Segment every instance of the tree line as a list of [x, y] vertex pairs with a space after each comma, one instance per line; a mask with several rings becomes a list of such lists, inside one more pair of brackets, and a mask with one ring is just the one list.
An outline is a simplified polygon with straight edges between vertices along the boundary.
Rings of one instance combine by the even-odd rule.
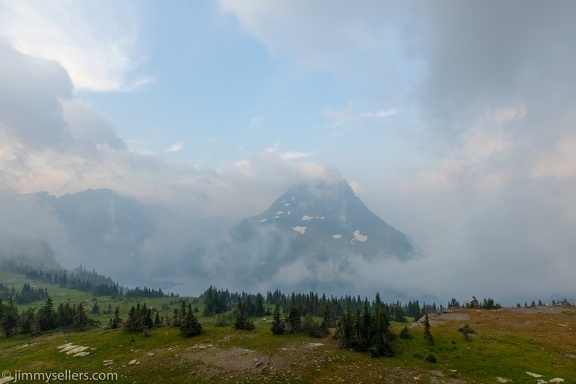
[[[364, 303], [367, 299], [363, 299], [359, 296], [352, 296], [348, 295], [337, 297], [333, 296], [327, 297], [324, 293], [320, 296], [316, 293], [293, 293], [287, 295], [279, 290], [268, 291], [264, 297], [261, 293], [253, 294], [244, 292], [238, 293], [220, 289], [211, 286], [199, 296], [204, 300], [205, 305], [203, 315], [211, 316], [237, 309], [237, 304], [240, 299], [243, 309], [248, 316], [268, 316], [272, 314], [271, 309], [277, 304], [284, 313], [288, 313], [292, 307], [304, 316], [308, 314], [319, 317], [327, 316], [327, 323], [333, 326], [334, 320], [340, 318], [347, 307], [353, 312], [363, 308]], [[399, 301], [382, 304], [390, 320], [398, 322], [405, 322], [407, 317], [418, 319], [428, 313], [437, 313], [439, 309], [435, 303], [430, 304], [422, 303], [416, 300], [404, 304]]]
[[49, 297], [47, 288], [38, 288], [34, 287], [27, 283], [24, 284], [20, 292], [17, 292], [14, 287], [9, 288], [2, 283], [0, 283], [0, 298], [6, 301], [12, 297], [16, 304], [27, 304], [36, 301], [40, 301], [45, 300]]
[[109, 277], [97, 274], [95, 271], [88, 271], [84, 267], [80, 266], [70, 272], [65, 270], [58, 270], [44, 271], [33, 268], [26, 264], [22, 263], [17, 263], [13, 260], [3, 260], [2, 269], [11, 272], [21, 273], [28, 279], [53, 284], [57, 284], [61, 287], [90, 293], [97, 296], [107, 296], [113, 298], [164, 298], [169, 297], [176, 298], [180, 296], [173, 293], [164, 293], [161, 288], [157, 289], [151, 289], [147, 287], [125, 288], [116, 283]]
[[9, 337], [15, 334], [35, 334], [44, 332], [59, 328], [78, 330], [84, 330], [95, 326], [99, 323], [89, 318], [82, 304], [72, 305], [68, 302], [66, 304], [62, 303], [55, 309], [52, 299], [48, 298], [43, 306], [36, 312], [36, 308], [29, 308], [19, 313], [14, 299], [11, 296], [5, 303], [3, 299], [0, 299], [0, 325], [5, 336]]

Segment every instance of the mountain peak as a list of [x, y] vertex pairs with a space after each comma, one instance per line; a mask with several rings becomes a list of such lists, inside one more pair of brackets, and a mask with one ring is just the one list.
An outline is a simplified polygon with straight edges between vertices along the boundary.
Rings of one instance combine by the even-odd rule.
[[410, 257], [416, 252], [405, 235], [385, 222], [367, 208], [365, 204], [357, 197], [348, 183], [341, 178], [300, 184], [288, 190], [272, 203], [271, 207], [260, 214], [245, 220], [233, 231], [235, 238], [241, 242], [254, 241], [267, 241], [263, 237], [283, 238], [289, 245], [289, 253], [294, 257], [309, 253], [320, 254], [324, 256], [337, 252], [347, 252], [369, 258], [380, 256], [393, 256], [403, 259]]

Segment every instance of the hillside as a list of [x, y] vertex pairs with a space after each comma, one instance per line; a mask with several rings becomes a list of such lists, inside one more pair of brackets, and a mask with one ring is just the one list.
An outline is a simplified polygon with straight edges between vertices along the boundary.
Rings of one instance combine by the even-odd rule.
[[[463, 309], [449, 310], [429, 316], [435, 344], [431, 345], [425, 340], [422, 320], [414, 323], [392, 323], [392, 329], [397, 335], [407, 325], [412, 338], [394, 340], [393, 345], [395, 356], [390, 358], [371, 358], [370, 354], [339, 348], [338, 342], [330, 336], [318, 339], [299, 334], [273, 335], [270, 330], [271, 316], [251, 318], [257, 327], [252, 331], [235, 330], [229, 325], [217, 326], [218, 321], [230, 318], [230, 311], [218, 317], [201, 315], [203, 302], [193, 298], [183, 298], [200, 307], [199, 319], [205, 330], [198, 336], [184, 339], [175, 327], [151, 328], [149, 337], [120, 330], [109, 330], [104, 327], [78, 332], [55, 330], [37, 336], [15, 335], [9, 338], [0, 338], [0, 369], [10, 372], [77, 372], [118, 374], [118, 379], [99, 382], [130, 383], [147, 383], [151, 380], [168, 383], [269, 383], [280, 382], [295, 383], [372, 382], [395, 383], [576, 383], [576, 308], [569, 306], [522, 308], [506, 308], [498, 310]], [[67, 301], [90, 304], [96, 301], [103, 308], [108, 305], [121, 307], [121, 316], [125, 318], [129, 308], [139, 302], [160, 309], [163, 314], [179, 307], [179, 300], [169, 298], [143, 299], [114, 299], [61, 288], [52, 284], [36, 284], [48, 288], [56, 304]], [[18, 285], [27, 281], [20, 275], [1, 272], [0, 280], [6, 284]], [[74, 347], [86, 347], [87, 355], [78, 357], [60, 350]], [[458, 330], [466, 325], [475, 332], [466, 337]], [[111, 316], [101, 314], [93, 316], [105, 325]], [[43, 304], [39, 302], [18, 308], [39, 307]], [[426, 361], [430, 355], [435, 355], [437, 363]]]
[[[17, 337], [0, 341], [0, 357], [3, 369], [18, 369], [24, 372], [55, 372], [69, 370], [76, 372], [113, 372], [119, 374], [118, 383], [150, 382], [151, 379], [167, 383], [195, 382], [200, 383], [269, 383], [273, 382], [308, 383], [356, 382], [415, 383], [530, 383], [555, 382], [576, 383], [576, 337], [574, 333], [576, 318], [574, 309], [555, 308], [554, 310], [525, 310], [505, 309], [493, 312], [460, 310], [449, 316], [432, 317], [432, 331], [436, 339], [436, 346], [430, 348], [423, 338], [421, 327], [413, 326], [409, 329], [415, 338], [399, 341], [396, 347], [400, 352], [397, 357], [376, 359], [357, 352], [339, 349], [333, 338], [312, 339], [299, 335], [272, 336], [267, 319], [258, 319], [256, 331], [236, 331], [226, 327], [214, 327], [209, 318], [204, 318], [205, 331], [201, 336], [183, 340], [175, 329], [155, 331], [147, 338], [120, 331], [96, 330], [69, 334], [58, 332], [33, 338]], [[89, 347], [90, 355], [83, 357], [73, 357], [60, 352], [58, 347], [68, 343]], [[466, 322], [477, 332], [467, 342], [458, 331]], [[427, 362], [424, 357], [432, 353], [439, 359], [437, 364]]]

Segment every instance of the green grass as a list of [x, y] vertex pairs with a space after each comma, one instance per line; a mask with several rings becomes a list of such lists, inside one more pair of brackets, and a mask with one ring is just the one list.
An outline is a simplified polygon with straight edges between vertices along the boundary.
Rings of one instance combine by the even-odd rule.
[[[497, 378], [505, 378], [510, 383], [537, 383], [537, 379], [529, 376], [526, 371], [543, 375], [542, 379], [563, 378], [565, 383], [576, 384], [576, 307], [550, 311], [505, 309], [496, 311], [458, 310], [459, 314], [469, 316], [467, 320], [460, 320], [430, 316], [435, 345], [430, 345], [423, 337], [423, 327], [410, 327], [411, 339], [399, 339], [394, 342], [396, 354], [394, 358], [371, 358], [369, 354], [340, 349], [333, 338], [313, 339], [301, 334], [275, 336], [270, 333], [270, 317], [253, 319], [257, 328], [253, 331], [232, 330], [232, 324], [219, 328], [214, 317], [199, 317], [205, 331], [197, 337], [185, 339], [173, 327], [153, 328], [147, 338], [141, 334], [100, 328], [82, 332], [65, 332], [59, 330], [36, 336], [17, 335], [10, 338], [0, 338], [0, 371], [45, 372], [115, 372], [119, 377], [115, 383], [302, 383], [497, 383]], [[88, 310], [94, 298], [89, 294], [35, 282], [36, 286], [47, 287], [56, 305], [69, 300], [75, 304], [83, 301]], [[60, 352], [57, 347], [66, 343], [90, 347], [88, 357], [76, 357]], [[130, 306], [135, 305], [137, 300], [126, 301], [97, 297], [102, 311], [110, 303], [113, 308], [119, 305], [124, 319]], [[2, 282], [15, 283], [18, 290], [24, 282], [20, 276], [0, 274]], [[171, 299], [146, 299], [147, 306], [160, 308]], [[466, 340], [457, 329], [468, 323], [475, 332]], [[398, 334], [406, 324], [393, 323], [393, 329]], [[430, 353], [437, 357], [435, 365], [425, 360]], [[160, 313], [171, 314], [173, 309], [180, 306], [176, 303]], [[109, 315], [94, 316], [107, 325]], [[41, 307], [43, 302], [20, 306], [20, 310], [33, 306]], [[127, 365], [133, 359], [140, 361], [139, 365]], [[105, 360], [113, 360], [113, 364], [105, 366]], [[323, 343], [316, 347], [310, 343]]]

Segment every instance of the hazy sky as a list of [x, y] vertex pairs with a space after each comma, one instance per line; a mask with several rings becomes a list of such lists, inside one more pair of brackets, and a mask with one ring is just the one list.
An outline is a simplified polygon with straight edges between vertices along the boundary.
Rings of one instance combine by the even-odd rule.
[[427, 255], [421, 261], [393, 272], [367, 271], [411, 281], [449, 281], [436, 289], [450, 291], [457, 285], [467, 292], [557, 294], [576, 296], [576, 42], [575, 1], [299, 1], [295, 0], [145, 1], [0, 1], [0, 184], [5, 191], [24, 193], [46, 190], [55, 195], [91, 188], [108, 188], [146, 202], [178, 204], [198, 214], [242, 217], [263, 211], [284, 189], [300, 179], [322, 177], [328, 167], [338, 170], [373, 212], [414, 239]]

